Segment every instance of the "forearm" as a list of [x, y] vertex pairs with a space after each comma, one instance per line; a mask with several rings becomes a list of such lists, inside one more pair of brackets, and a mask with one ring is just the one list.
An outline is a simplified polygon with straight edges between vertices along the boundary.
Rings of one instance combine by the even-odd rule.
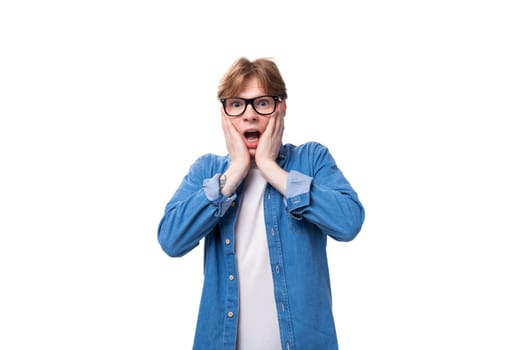
[[275, 161], [269, 161], [265, 163], [259, 163], [258, 166], [261, 173], [268, 183], [284, 196], [286, 196], [287, 181], [289, 173], [278, 165]]
[[310, 205], [305, 207], [302, 213], [303, 219], [318, 226], [322, 231], [336, 240], [341, 241], [350, 241], [360, 232], [364, 219], [364, 210], [362, 205], [354, 192], [339, 191], [332, 189], [320, 187], [314, 184], [310, 193]]
[[207, 198], [203, 191], [196, 193], [191, 197], [183, 201], [170, 201], [167, 206], [163, 217], [158, 228], [158, 240], [162, 248], [169, 256], [178, 257], [184, 255], [198, 245], [200, 240], [213, 230], [219, 219], [215, 214], [218, 209]]
[[228, 197], [223, 196], [219, 191], [219, 173], [209, 178], [202, 180], [196, 177], [187, 176], [180, 187], [166, 206], [165, 212], [158, 229], [158, 239], [164, 251], [171, 256], [182, 256], [199, 244], [199, 241], [213, 230], [221, 218], [227, 211], [236, 197], [235, 194]]
[[287, 206], [290, 216], [298, 220], [305, 220], [319, 227], [323, 232], [337, 240], [344, 241], [348, 241], [354, 238], [360, 230], [362, 224], [364, 219], [364, 210], [356, 194], [340, 173], [336, 172], [329, 176], [330, 180], [322, 178], [315, 179], [296, 171], [291, 171], [288, 177], [287, 190]]
[[242, 182], [246, 175], [249, 167], [236, 167], [232, 165], [219, 177], [220, 185], [220, 193], [226, 197], [229, 197], [233, 195], [238, 187]]

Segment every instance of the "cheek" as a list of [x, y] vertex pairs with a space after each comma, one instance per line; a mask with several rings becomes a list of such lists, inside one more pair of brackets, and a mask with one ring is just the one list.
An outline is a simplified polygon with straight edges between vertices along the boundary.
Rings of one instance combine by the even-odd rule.
[[239, 122], [240, 118], [235, 118], [232, 122], [232, 124], [236, 130], [236, 131], [240, 133], [241, 132], [240, 128], [240, 124], [242, 123]]
[[261, 129], [263, 133], [266, 131], [269, 121], [269, 118], [265, 118], [263, 122], [261, 124]]

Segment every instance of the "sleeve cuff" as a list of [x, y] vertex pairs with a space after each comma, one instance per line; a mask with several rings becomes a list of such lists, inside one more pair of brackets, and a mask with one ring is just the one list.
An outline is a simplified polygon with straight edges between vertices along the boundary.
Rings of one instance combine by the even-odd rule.
[[220, 174], [215, 174], [212, 178], [206, 179], [203, 182], [204, 193], [209, 201], [218, 209], [215, 215], [221, 217], [223, 216], [230, 207], [232, 203], [237, 197], [236, 193], [234, 193], [229, 197], [224, 196], [220, 191], [219, 180]]
[[293, 170], [288, 173], [286, 192], [286, 199], [289, 212], [298, 215], [302, 214], [300, 209], [310, 204], [310, 191], [312, 180], [313, 178]]

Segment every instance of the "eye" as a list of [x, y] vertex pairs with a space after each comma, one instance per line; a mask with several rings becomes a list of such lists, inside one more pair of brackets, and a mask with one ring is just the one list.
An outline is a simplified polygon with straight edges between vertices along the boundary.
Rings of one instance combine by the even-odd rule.
[[237, 99], [228, 99], [227, 102], [227, 107], [230, 108], [238, 109], [239, 108], [243, 108], [244, 104], [245, 103], [241, 100]]
[[266, 108], [270, 106], [273, 100], [271, 98], [265, 97], [261, 97], [263, 98], [260, 98], [255, 101], [257, 106], [257, 107]]

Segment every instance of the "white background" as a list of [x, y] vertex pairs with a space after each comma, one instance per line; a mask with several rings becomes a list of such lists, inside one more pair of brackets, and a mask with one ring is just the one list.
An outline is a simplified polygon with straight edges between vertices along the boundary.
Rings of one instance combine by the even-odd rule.
[[329, 243], [335, 314], [341, 349], [525, 349], [524, 224], [524, 103], [525, 89], [524, 12], [517, 1], [264, 1], [7, 1], [0, 3], [0, 281], [0, 349], [191, 349], [202, 282], [202, 251], [200, 247], [181, 259], [168, 258], [156, 242], [156, 230], [165, 206], [192, 162], [204, 152], [225, 153], [215, 89], [223, 73], [237, 57], [273, 57], [278, 64], [289, 89], [285, 142], [300, 143], [314, 139], [327, 145], [364, 203], [367, 215], [362, 232], [352, 243]]

